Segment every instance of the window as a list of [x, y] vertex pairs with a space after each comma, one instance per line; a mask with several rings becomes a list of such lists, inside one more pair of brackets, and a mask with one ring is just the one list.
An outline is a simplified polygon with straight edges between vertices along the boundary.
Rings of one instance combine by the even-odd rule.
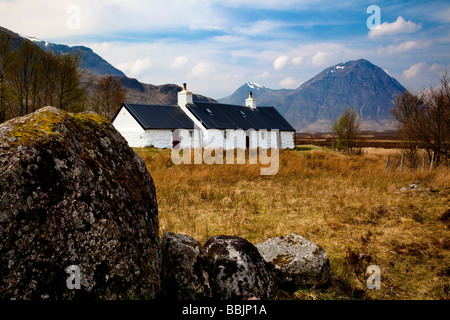
[[240, 111], [241, 114], [245, 119], [246, 115], [244, 111]]
[[208, 113], [208, 114], [212, 116], [213, 115], [214, 115], [212, 111], [211, 110], [207, 108], [206, 110]]

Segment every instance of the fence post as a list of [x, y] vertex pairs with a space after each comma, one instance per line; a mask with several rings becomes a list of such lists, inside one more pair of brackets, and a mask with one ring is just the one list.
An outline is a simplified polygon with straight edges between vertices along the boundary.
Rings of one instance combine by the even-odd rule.
[[385, 169], [387, 169], [390, 163], [390, 156], [389, 154], [385, 165]]
[[424, 172], [425, 164], [425, 153], [423, 153], [422, 162], [422, 174]]
[[404, 159], [404, 154], [402, 154], [401, 163], [401, 171], [403, 171]]
[[431, 171], [433, 167], [434, 157], [435, 153], [433, 152], [431, 157], [430, 170]]

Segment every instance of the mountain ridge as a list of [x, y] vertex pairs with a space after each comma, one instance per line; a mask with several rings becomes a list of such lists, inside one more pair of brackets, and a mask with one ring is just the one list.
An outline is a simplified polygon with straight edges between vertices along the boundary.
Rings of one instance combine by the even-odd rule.
[[217, 100], [221, 102], [230, 101], [242, 104], [247, 95], [246, 90], [252, 91], [258, 105], [272, 105], [300, 132], [326, 132], [331, 130], [331, 125], [342, 113], [348, 107], [354, 108], [358, 112], [364, 130], [389, 130], [395, 127], [390, 113], [395, 97], [406, 90], [395, 78], [391, 77], [379, 67], [364, 59], [360, 59], [337, 64], [324, 69], [315, 76], [305, 82], [296, 89], [287, 89], [275, 90], [264, 87], [264, 91], [258, 90], [254, 91], [246, 84], [237, 89], [231, 96]]

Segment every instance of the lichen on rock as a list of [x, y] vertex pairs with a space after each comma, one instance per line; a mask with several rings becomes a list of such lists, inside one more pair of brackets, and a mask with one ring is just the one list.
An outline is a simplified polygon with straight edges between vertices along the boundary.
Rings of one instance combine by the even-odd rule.
[[188, 300], [203, 300], [212, 298], [212, 292], [209, 275], [211, 263], [197, 240], [189, 236], [170, 232], [164, 232], [162, 239], [162, 280], [163, 294], [165, 299]]
[[215, 299], [226, 300], [243, 300], [252, 299], [271, 300], [275, 298], [276, 286], [269, 267], [253, 244], [242, 238], [234, 236], [214, 236], [205, 243], [204, 248], [206, 253], [212, 260], [213, 266], [210, 275]]
[[269, 239], [263, 243], [254, 244], [265, 260], [272, 265], [277, 283], [281, 288], [288, 288], [304, 286], [317, 287], [324, 285], [330, 279], [331, 269], [329, 259], [324, 250], [316, 244], [294, 233], [288, 235]]
[[[142, 160], [128, 145], [125, 140], [105, 118], [93, 113], [71, 114], [52, 107], [46, 107], [32, 114], [0, 124], [0, 299], [73, 299], [84, 298], [107, 299], [124, 299], [129, 297], [154, 298], [160, 294], [160, 270], [161, 258], [158, 228], [157, 204], [154, 183]], [[71, 265], [77, 265], [81, 271], [81, 290], [69, 290], [66, 285], [67, 274], [65, 269]]]

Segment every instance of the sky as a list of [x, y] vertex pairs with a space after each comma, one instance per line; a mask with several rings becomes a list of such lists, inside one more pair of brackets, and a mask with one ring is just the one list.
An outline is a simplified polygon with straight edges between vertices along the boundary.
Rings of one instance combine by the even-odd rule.
[[407, 88], [413, 90], [438, 85], [441, 74], [446, 70], [450, 71], [450, 1], [376, 1], [266, 0], [29, 0], [0, 0], [0, 25], [17, 33], [50, 42], [72, 45], [83, 45], [91, 48], [99, 55], [128, 76], [149, 84], [187, 83], [189, 91], [217, 99], [229, 95], [246, 82], [255, 82], [272, 89], [296, 88], [326, 68], [335, 64], [360, 59], [365, 59], [380, 67]]

